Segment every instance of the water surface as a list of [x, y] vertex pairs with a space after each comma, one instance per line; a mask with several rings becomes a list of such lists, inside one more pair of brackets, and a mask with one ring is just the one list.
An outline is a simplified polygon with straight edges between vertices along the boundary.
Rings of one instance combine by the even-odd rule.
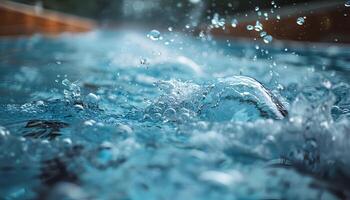
[[350, 162], [349, 157], [350, 138], [350, 85], [349, 77], [350, 51], [349, 47], [333, 46], [298, 45], [275, 41], [269, 44], [250, 41], [228, 40], [204, 41], [203, 37], [192, 37], [173, 32], [162, 31], [162, 39], [154, 40], [147, 37], [147, 31], [98, 31], [75, 36], [65, 35], [54, 38], [46, 38], [39, 35], [28, 38], [0, 39], [0, 177], [0, 197], [6, 199], [148, 199], [325, 199], [349, 199]]

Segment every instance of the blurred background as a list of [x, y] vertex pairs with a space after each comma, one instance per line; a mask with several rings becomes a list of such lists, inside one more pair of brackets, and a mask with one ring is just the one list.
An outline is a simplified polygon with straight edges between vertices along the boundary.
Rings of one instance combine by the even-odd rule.
[[[117, 28], [123, 26], [142, 28], [147, 27], [164, 29], [171, 27], [181, 31], [188, 31], [196, 34], [205, 29], [211, 24], [216, 14], [219, 20], [225, 20], [225, 28], [212, 31], [214, 35], [236, 37], [257, 37], [252, 33], [247, 33], [246, 28], [249, 24], [255, 25], [257, 19], [264, 25], [264, 29], [277, 39], [319, 42], [326, 42], [349, 43], [350, 25], [349, 9], [344, 0], [276, 0], [272, 1], [250, 0], [136, 0], [87, 0], [83, 1], [73, 0], [24, 0], [6, 1], [0, 0], [0, 15], [1, 35], [15, 35], [32, 34], [38, 32], [46, 33], [75, 32], [86, 31], [96, 28]], [[22, 12], [26, 10], [33, 10], [32, 16], [38, 16], [49, 19], [51, 14], [45, 10], [56, 11], [54, 19], [62, 24], [69, 25], [69, 27], [58, 28], [50, 23], [37, 22], [33, 19], [29, 20], [24, 17], [20, 18], [18, 13], [13, 14], [14, 11]], [[307, 19], [302, 30], [296, 23], [298, 16]], [[57, 14], [57, 12], [82, 17], [78, 19]], [[237, 26], [232, 29], [231, 24], [232, 20], [237, 20]], [[50, 26], [51, 30], [46, 30], [45, 26]], [[29, 16], [28, 11], [24, 16]], [[9, 15], [8, 10], [12, 11]]]
[[[257, 5], [261, 9], [270, 9], [272, 1], [268, 0], [212, 0], [117, 0], [84, 0], [84, 2], [75, 0], [44, 0], [40, 1], [34, 0], [16, 0], [16, 2], [24, 3], [30, 5], [39, 5], [46, 8], [63, 12], [95, 19], [102, 23], [133, 23], [150, 22], [150, 20], [159, 24], [168, 23], [182, 23], [186, 20], [190, 20], [194, 17], [190, 13], [200, 8], [201, 12], [198, 11], [198, 20], [205, 20], [208, 16], [210, 19], [212, 13], [218, 13], [222, 15], [235, 15], [235, 14], [248, 12], [254, 10]], [[319, 3], [330, 2], [326, 0], [275, 0], [274, 2], [279, 6], [284, 7], [302, 5], [306, 5], [310, 3]], [[345, 3], [342, 0], [332, 0], [331, 2], [338, 2]]]

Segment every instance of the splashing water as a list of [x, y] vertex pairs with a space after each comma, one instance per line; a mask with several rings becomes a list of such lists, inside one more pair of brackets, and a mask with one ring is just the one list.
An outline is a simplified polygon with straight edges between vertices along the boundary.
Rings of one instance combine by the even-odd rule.
[[215, 28], [224, 27], [225, 23], [225, 19], [224, 18], [220, 18], [219, 14], [217, 13], [215, 13], [211, 21], [212, 24]]
[[0, 199], [53, 199], [57, 197], [64, 199], [188, 199], [349, 199], [350, 161], [348, 154], [350, 143], [348, 135], [350, 114], [349, 48], [336, 46], [315, 48], [298, 47], [291, 44], [257, 44], [237, 41], [228, 47], [226, 41], [217, 40], [215, 44], [203, 43], [202, 38], [189, 38], [178, 33], [174, 40], [172, 32], [161, 34], [165, 41], [172, 41], [170, 45], [152, 41], [142, 33], [129, 31], [121, 32], [99, 31], [75, 36], [63, 35], [57, 38], [36, 37], [0, 40], [1, 52], [0, 97], [0, 175], [7, 179], [0, 179]]

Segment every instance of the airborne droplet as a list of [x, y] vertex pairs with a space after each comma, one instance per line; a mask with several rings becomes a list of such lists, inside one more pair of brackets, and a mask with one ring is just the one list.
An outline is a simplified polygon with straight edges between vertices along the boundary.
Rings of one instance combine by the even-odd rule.
[[232, 27], [236, 28], [238, 24], [238, 23], [237, 19], [232, 19], [231, 24]]
[[267, 44], [272, 42], [273, 38], [271, 35], [266, 35], [266, 37], [265, 35], [263, 39], [264, 43], [266, 43]]
[[297, 20], [297, 24], [301, 26], [302, 25], [305, 23], [305, 17], [299, 17]]
[[147, 37], [151, 39], [152, 40], [159, 40], [161, 35], [161, 33], [157, 30], [154, 30], [150, 31], [147, 35]]
[[350, 0], [347, 0], [344, 5], [346, 6], [344, 7], [350, 7]]
[[247, 30], [251, 31], [252, 30], [254, 29], [254, 26], [250, 25], [247, 25]]

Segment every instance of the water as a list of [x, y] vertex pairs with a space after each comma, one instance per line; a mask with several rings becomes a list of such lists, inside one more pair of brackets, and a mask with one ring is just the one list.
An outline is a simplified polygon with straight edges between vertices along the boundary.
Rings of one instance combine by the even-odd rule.
[[256, 23], [255, 28], [254, 26], [255, 31], [259, 32], [263, 30], [263, 25], [258, 21], [256, 21]]
[[246, 27], [248, 31], [252, 31], [254, 28], [255, 27], [251, 25], [247, 25], [247, 27]]
[[263, 41], [267, 44], [272, 42], [273, 38], [271, 35], [266, 35], [264, 36], [263, 37]]
[[346, 8], [347, 7], [350, 7], [350, 1], [347, 0], [344, 4]]
[[211, 22], [214, 28], [224, 27], [225, 23], [225, 19], [224, 18], [220, 18], [219, 14], [217, 13], [216, 12], [211, 20]]
[[147, 34], [147, 38], [148, 37], [152, 40], [159, 40], [161, 37], [161, 33], [157, 30], [152, 30]]
[[201, 0], [189, 0], [191, 3], [196, 4], [201, 2]]
[[304, 25], [305, 21], [305, 17], [299, 17], [297, 20], [297, 24], [301, 26]]
[[349, 156], [350, 105], [349, 64], [350, 48], [337, 46], [323, 47], [274, 42], [264, 43], [231, 40], [231, 47], [225, 41], [203, 42], [202, 38], [189, 37], [176, 32], [162, 31], [163, 41], [172, 41], [167, 45], [147, 38], [147, 31], [130, 31], [118, 32], [98, 31], [75, 36], [63, 35], [55, 39], [38, 36], [16, 39], [1, 39], [0, 110], [0, 176], [0, 191], [1, 199], [66, 199], [191, 199], [344, 199], [349, 198], [350, 162]]
[[231, 24], [232, 27], [235, 28], [236, 28], [238, 24], [238, 20], [236, 19], [232, 19]]

